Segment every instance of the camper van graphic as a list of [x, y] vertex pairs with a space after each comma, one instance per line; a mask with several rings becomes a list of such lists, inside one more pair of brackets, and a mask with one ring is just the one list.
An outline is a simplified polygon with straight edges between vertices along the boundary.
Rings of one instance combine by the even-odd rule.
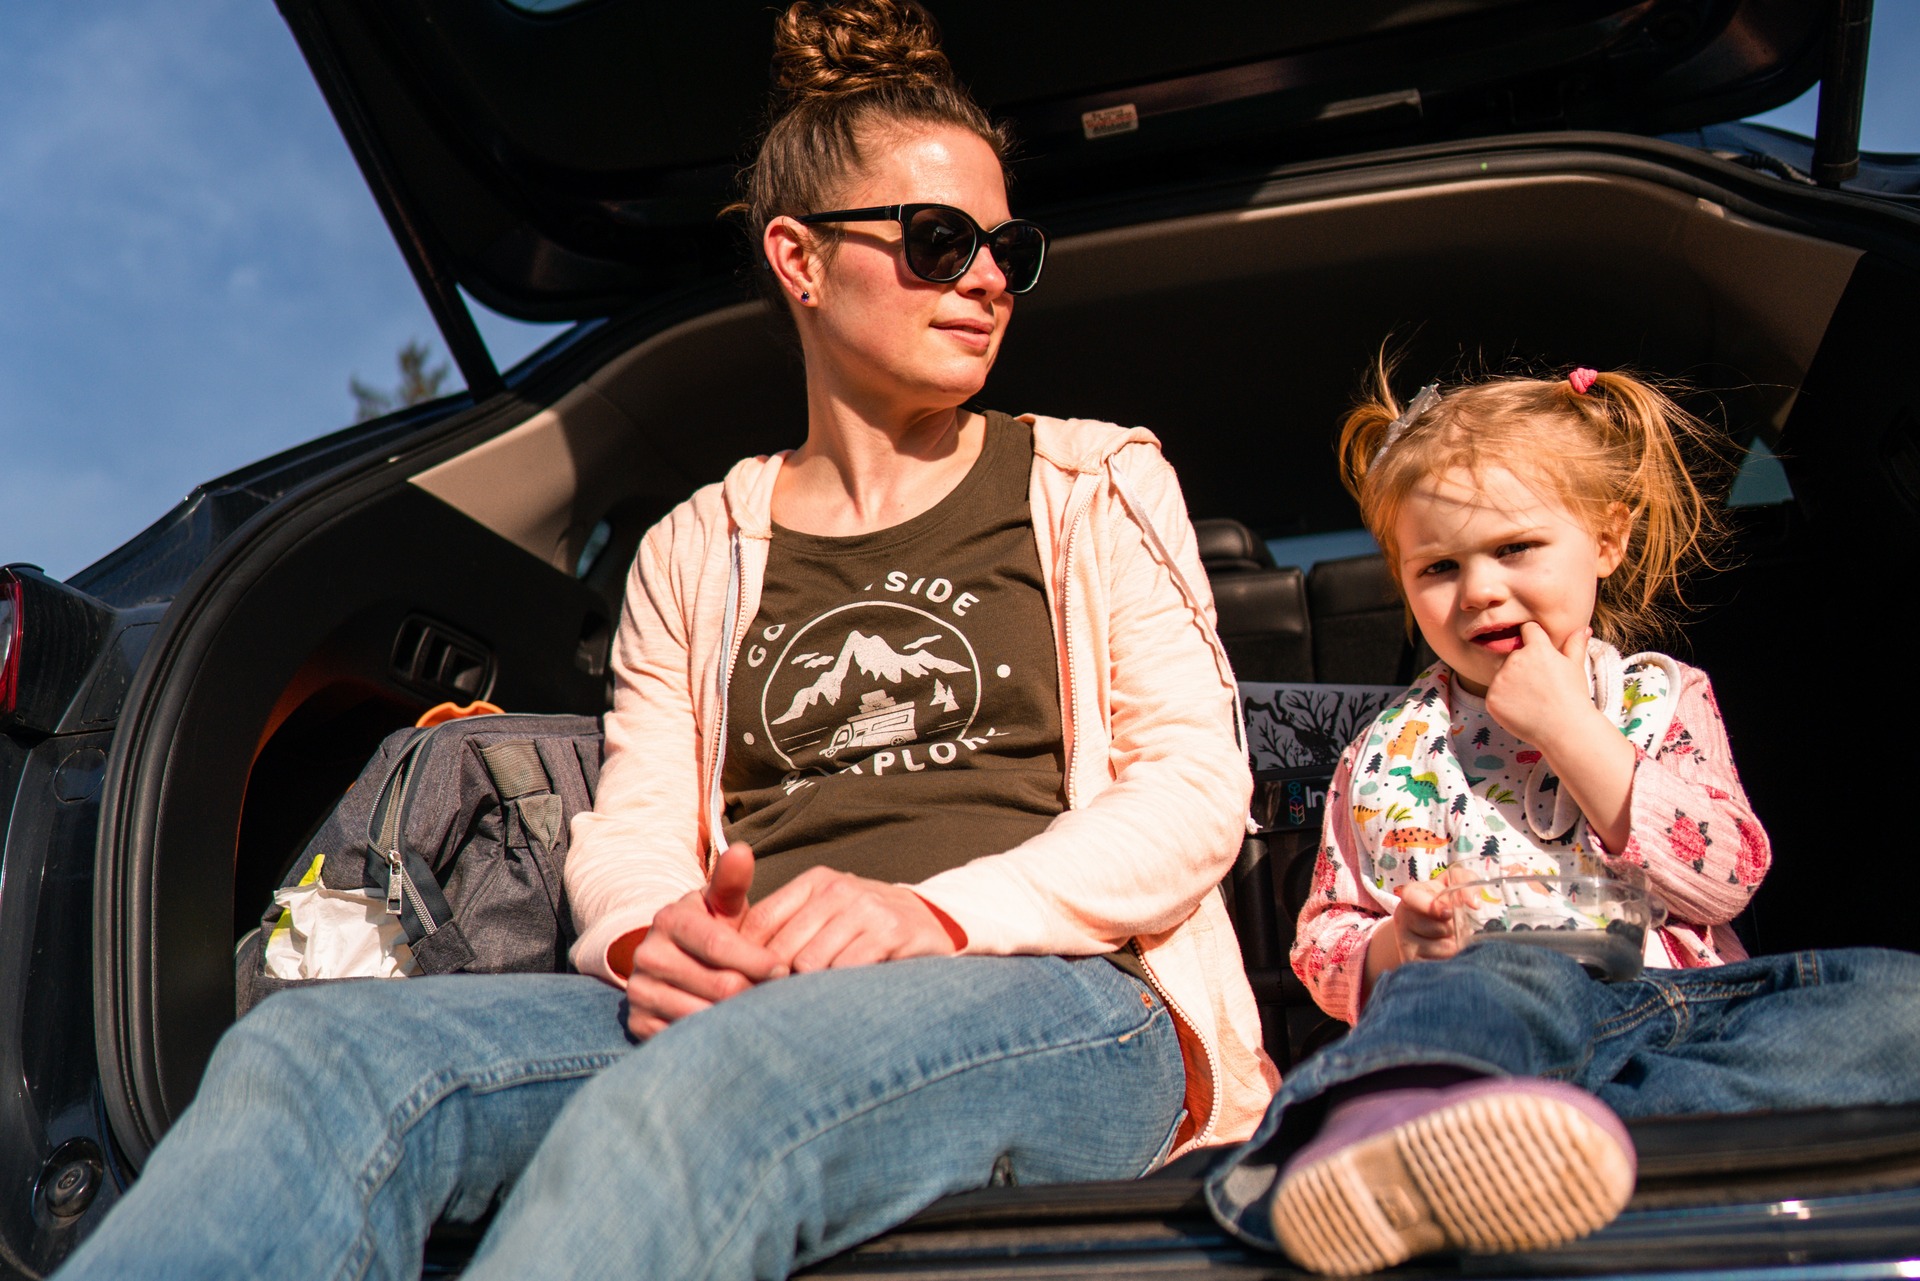
[[889, 601], [870, 601], [842, 606], [779, 638], [786, 645], [766, 666], [759, 712], [765, 739], [791, 769], [830, 772], [851, 767], [875, 751], [909, 744], [959, 740], [978, 713], [980, 694], [977, 657], [968, 639], [949, 621], [917, 607]]
[[877, 747], [908, 743], [914, 740], [915, 705], [911, 703], [902, 705], [891, 698], [883, 691], [873, 690], [863, 696], [858, 714], [836, 729], [829, 744], [820, 750], [820, 755], [831, 758], [847, 747]]

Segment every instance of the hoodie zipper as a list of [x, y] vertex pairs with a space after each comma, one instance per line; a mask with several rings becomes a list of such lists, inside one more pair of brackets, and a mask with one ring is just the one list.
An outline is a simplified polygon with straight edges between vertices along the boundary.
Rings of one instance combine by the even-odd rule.
[[[1078, 695], [1079, 685], [1071, 629], [1069, 625], [1071, 578], [1070, 568], [1076, 539], [1093, 496], [1093, 486], [1089, 485], [1086, 493], [1068, 518], [1066, 540], [1061, 550], [1059, 581], [1061, 625], [1061, 647], [1065, 657], [1064, 672], [1067, 693], [1068, 715], [1073, 718], [1079, 718]], [[1070, 810], [1079, 808], [1076, 781], [1076, 759], [1080, 734], [1075, 732], [1067, 747], [1064, 765], [1066, 806]]]
[[[1151, 985], [1174, 1018], [1180, 1022], [1203, 1051], [1210, 1080], [1210, 1113], [1195, 1131], [1188, 1144], [1199, 1145], [1212, 1133], [1221, 1105], [1223, 1074], [1215, 1049], [1194, 1020], [1172, 996], [1148, 960], [1136, 936], [1126, 944], [1137, 958]], [[1069, 622], [1069, 596], [1074, 545], [1085, 515], [1093, 500], [1092, 484], [1069, 518], [1067, 535], [1060, 559], [1060, 606], [1062, 630], [1062, 646], [1067, 656], [1068, 702], [1070, 714], [1078, 715], [1078, 692]], [[1157, 533], [1147, 526], [1143, 512], [1136, 511], [1112, 474], [1110, 457], [1103, 465], [1106, 475], [1122, 498], [1122, 503], [1151, 545], [1159, 545]], [[1076, 732], [1068, 749], [1066, 764], [1066, 799], [1069, 810], [1078, 808], [1074, 778], [1074, 756], [1081, 736]], [[1176, 579], [1176, 589], [1185, 592], [1176, 567], [1169, 567]]]
[[1151, 985], [1172, 1014], [1186, 1027], [1203, 1051], [1211, 1084], [1208, 1115], [1187, 1142], [1193, 1146], [1203, 1145], [1212, 1133], [1221, 1109], [1221, 1098], [1224, 1087], [1221, 1064], [1209, 1039], [1201, 1034], [1194, 1020], [1169, 993], [1166, 986], [1154, 969], [1136, 937], [1127, 944], [1137, 958]]
[[745, 590], [740, 534], [737, 527], [730, 531], [728, 598], [723, 624], [722, 660], [716, 673], [716, 690], [718, 702], [717, 729], [707, 753], [707, 791], [710, 825], [709, 849], [706, 862], [708, 875], [724, 847], [724, 818], [721, 779], [729, 721], [730, 674], [742, 640]]

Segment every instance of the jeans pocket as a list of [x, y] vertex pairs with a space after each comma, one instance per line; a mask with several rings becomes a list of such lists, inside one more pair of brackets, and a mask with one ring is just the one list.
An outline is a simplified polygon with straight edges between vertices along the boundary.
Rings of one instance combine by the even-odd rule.
[[1183, 1108], [1178, 1111], [1157, 1152], [1136, 1177], [1145, 1177], [1161, 1168], [1165, 1163], [1176, 1142], [1177, 1137], [1189, 1114], [1187, 1109]]

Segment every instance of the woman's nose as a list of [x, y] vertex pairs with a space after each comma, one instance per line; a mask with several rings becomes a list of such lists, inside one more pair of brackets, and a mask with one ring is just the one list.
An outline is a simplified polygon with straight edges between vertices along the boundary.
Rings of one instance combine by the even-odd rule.
[[1007, 278], [987, 244], [982, 242], [967, 270], [956, 283], [956, 289], [968, 296], [994, 298], [1006, 292]]

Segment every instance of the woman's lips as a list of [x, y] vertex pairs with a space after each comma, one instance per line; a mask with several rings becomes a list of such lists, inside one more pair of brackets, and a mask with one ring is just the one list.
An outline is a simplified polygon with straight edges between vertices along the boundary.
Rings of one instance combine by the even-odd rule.
[[964, 345], [974, 350], [984, 352], [991, 344], [993, 327], [990, 323], [974, 322], [938, 322], [934, 327], [942, 332], [952, 336]]
[[1501, 654], [1509, 654], [1521, 648], [1521, 625], [1517, 625], [1485, 631], [1470, 637], [1472, 643], [1494, 653]]

